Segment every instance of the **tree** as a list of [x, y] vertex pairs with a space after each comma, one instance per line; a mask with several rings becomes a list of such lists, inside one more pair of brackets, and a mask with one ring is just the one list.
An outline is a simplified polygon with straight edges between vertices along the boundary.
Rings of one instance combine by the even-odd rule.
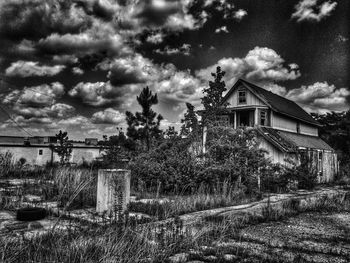
[[164, 138], [167, 139], [174, 139], [178, 137], [178, 132], [176, 131], [174, 126], [168, 126], [168, 128], [164, 133]]
[[127, 138], [124, 133], [122, 129], [117, 127], [118, 134], [109, 137], [108, 139], [106, 135], [103, 136], [104, 140], [101, 144], [101, 150], [104, 151], [103, 159], [105, 167], [112, 167], [114, 168], [120, 165], [131, 157], [131, 153], [135, 150], [135, 142], [131, 138]]
[[147, 87], [142, 90], [139, 96], [137, 96], [137, 100], [139, 104], [142, 108], [142, 112], [138, 112], [137, 111], [135, 115], [127, 110], [126, 115], [126, 119], [128, 127], [127, 130], [127, 136], [132, 139], [141, 142], [146, 148], [148, 152], [150, 148], [153, 139], [157, 139], [161, 138], [162, 132], [159, 127], [160, 125], [160, 121], [164, 118], [159, 114], [158, 114], [152, 110], [152, 106], [158, 104], [157, 94], [153, 95], [149, 88]]
[[319, 136], [324, 140], [338, 152], [341, 163], [347, 163], [350, 158], [350, 110], [346, 112], [338, 112], [340, 113], [335, 112], [323, 114], [319, 115], [320, 114], [312, 114], [315, 119], [322, 125], [319, 129]]
[[186, 103], [187, 111], [184, 115], [184, 119], [181, 120], [181, 123], [183, 123], [180, 134], [185, 137], [191, 137], [195, 138], [198, 136], [199, 130], [199, 122], [196, 114], [194, 109], [196, 108], [191, 104], [190, 103]]
[[203, 115], [202, 120], [204, 126], [210, 125], [212, 123], [216, 121], [216, 116], [222, 114], [227, 106], [227, 103], [222, 103], [223, 94], [226, 90], [225, 83], [222, 79], [226, 72], [222, 71], [220, 66], [218, 66], [215, 73], [211, 73], [215, 81], [209, 81], [209, 87], [204, 89], [203, 92], [206, 95], [202, 98], [202, 102], [205, 111]]
[[67, 132], [62, 132], [61, 129], [57, 135], [56, 133], [56, 137], [58, 141], [58, 146], [55, 146], [54, 149], [57, 153], [60, 158], [60, 162], [62, 165], [69, 161], [72, 151], [72, 144], [68, 141], [69, 139]]

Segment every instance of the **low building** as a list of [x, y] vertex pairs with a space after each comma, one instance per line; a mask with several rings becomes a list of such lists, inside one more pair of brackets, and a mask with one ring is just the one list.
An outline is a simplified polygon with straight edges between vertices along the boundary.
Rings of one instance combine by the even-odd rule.
[[[35, 165], [45, 165], [46, 163], [59, 162], [60, 158], [54, 150], [55, 145], [57, 145], [57, 140], [55, 136], [41, 136], [31, 137], [9, 136], [0, 136], [0, 153], [4, 154], [9, 151], [12, 154], [14, 161], [19, 161], [20, 159], [24, 159], [26, 164]], [[102, 156], [100, 147], [97, 144], [97, 138], [90, 138], [86, 141], [81, 143], [72, 142], [72, 154], [69, 162], [71, 163], [80, 164], [87, 161], [89, 163], [101, 157]]]
[[[338, 171], [338, 166], [337, 155], [334, 150], [318, 136], [318, 130], [321, 125], [299, 106], [294, 102], [241, 79], [240, 78], [227, 93], [223, 99], [223, 103], [228, 103], [227, 112], [217, 118], [221, 124], [235, 128], [242, 127], [255, 127], [258, 132], [258, 137], [260, 141], [260, 147], [268, 151], [267, 157], [273, 162], [276, 163], [286, 164], [287, 159], [293, 160], [298, 163], [302, 154], [307, 154], [312, 165], [317, 171], [319, 175], [319, 182], [329, 182], [333, 180]], [[206, 135], [204, 132], [203, 137], [203, 147], [205, 151]]]

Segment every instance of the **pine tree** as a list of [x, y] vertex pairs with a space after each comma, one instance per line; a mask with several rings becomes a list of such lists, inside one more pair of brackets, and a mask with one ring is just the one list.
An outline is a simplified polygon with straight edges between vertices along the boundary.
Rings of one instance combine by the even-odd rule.
[[181, 128], [181, 136], [188, 137], [192, 136], [195, 137], [198, 135], [199, 129], [199, 124], [197, 116], [194, 109], [196, 108], [191, 104], [190, 103], [186, 103], [187, 111], [184, 115], [184, 119], [181, 120], [181, 124], [182, 122], [183, 124]]
[[202, 121], [204, 126], [210, 125], [212, 123], [216, 121], [216, 116], [222, 114], [227, 106], [227, 103], [222, 103], [223, 96], [223, 92], [227, 90], [225, 87], [225, 83], [222, 79], [226, 72], [222, 71], [220, 66], [218, 66], [215, 73], [211, 73], [215, 81], [209, 81], [209, 87], [204, 89], [203, 92], [206, 95], [202, 99], [202, 103], [204, 107], [205, 111], [203, 115]]
[[149, 88], [147, 87], [142, 90], [139, 96], [137, 96], [137, 100], [139, 104], [142, 108], [142, 112], [136, 112], [135, 115], [127, 110], [126, 115], [126, 119], [128, 127], [127, 130], [127, 136], [137, 141], [137, 140], [144, 144], [149, 151], [153, 139], [158, 139], [162, 136], [162, 132], [159, 127], [160, 125], [160, 121], [164, 118], [159, 114], [158, 114], [152, 110], [152, 106], [158, 104], [157, 94], [153, 95]]
[[60, 158], [60, 162], [62, 165], [69, 161], [72, 151], [72, 144], [68, 141], [69, 139], [67, 132], [62, 132], [61, 129], [57, 135], [56, 133], [56, 137], [58, 141], [58, 146], [56, 146], [54, 147], [54, 151], [57, 152], [57, 153]]

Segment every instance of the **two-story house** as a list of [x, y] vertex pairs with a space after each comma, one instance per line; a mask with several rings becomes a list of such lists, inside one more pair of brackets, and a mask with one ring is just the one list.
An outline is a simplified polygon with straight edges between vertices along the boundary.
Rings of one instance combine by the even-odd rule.
[[[260, 143], [260, 147], [265, 149], [268, 153], [267, 156], [272, 162], [286, 164], [286, 160], [289, 159], [299, 162], [300, 154], [308, 154], [310, 161], [319, 174], [319, 182], [328, 182], [333, 180], [335, 175], [338, 171], [338, 165], [337, 156], [334, 150], [318, 136], [318, 129], [321, 125], [298, 105], [294, 102], [241, 79], [240, 78], [227, 93], [223, 99], [223, 103], [228, 102], [227, 114], [218, 116], [220, 123], [234, 127], [255, 127], [258, 132], [258, 136]], [[205, 134], [204, 132], [203, 142], [205, 147]]]

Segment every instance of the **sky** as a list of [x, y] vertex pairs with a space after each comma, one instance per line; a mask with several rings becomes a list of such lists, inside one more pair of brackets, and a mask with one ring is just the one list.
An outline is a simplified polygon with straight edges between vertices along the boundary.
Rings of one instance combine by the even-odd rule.
[[0, 0], [0, 135], [34, 136], [55, 135], [60, 130], [66, 130], [71, 138], [79, 139], [117, 134], [117, 127], [126, 127], [125, 111], [140, 111], [136, 97], [146, 85], [158, 96], [159, 103], [153, 108], [164, 117], [162, 129], [172, 126], [179, 128], [188, 102], [200, 110], [203, 87], [207, 87], [212, 74], [219, 65], [226, 73], [224, 79], [228, 91], [240, 77], [296, 102], [309, 112], [323, 113], [348, 110], [350, 101], [349, 76], [349, 40], [350, 0], [176, 0]]

